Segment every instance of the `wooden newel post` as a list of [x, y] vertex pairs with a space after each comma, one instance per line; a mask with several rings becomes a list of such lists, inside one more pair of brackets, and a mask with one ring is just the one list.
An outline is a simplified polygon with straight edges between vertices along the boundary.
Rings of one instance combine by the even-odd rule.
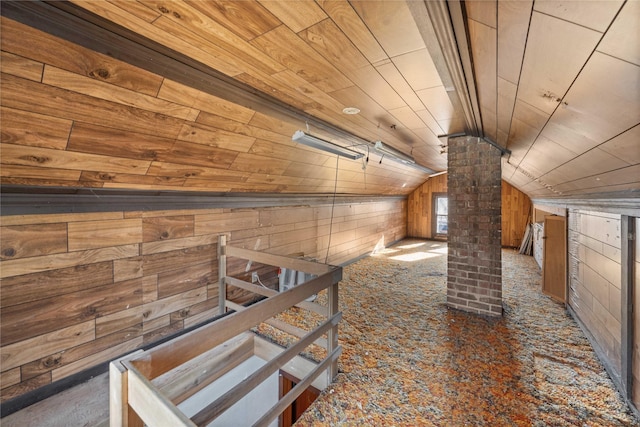
[[218, 257], [219, 283], [219, 314], [221, 315], [225, 313], [226, 309], [226, 279], [225, 281], [227, 267], [226, 266], [226, 235], [219, 235], [218, 245], [217, 252]]

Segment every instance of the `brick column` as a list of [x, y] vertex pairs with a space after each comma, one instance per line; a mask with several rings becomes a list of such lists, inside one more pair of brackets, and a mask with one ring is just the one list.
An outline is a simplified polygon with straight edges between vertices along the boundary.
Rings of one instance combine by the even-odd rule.
[[499, 150], [477, 137], [460, 137], [448, 140], [448, 262], [447, 303], [450, 307], [479, 314], [498, 316], [502, 315], [501, 236], [501, 154]]

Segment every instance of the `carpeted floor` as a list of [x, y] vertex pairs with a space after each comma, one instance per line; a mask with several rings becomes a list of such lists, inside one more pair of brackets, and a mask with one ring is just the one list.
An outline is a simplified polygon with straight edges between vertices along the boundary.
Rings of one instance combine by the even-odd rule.
[[[307, 411], [296, 425], [307, 426], [622, 426], [639, 425], [617, 392], [579, 327], [562, 306], [541, 293], [539, 269], [533, 258], [508, 250], [503, 251], [504, 316], [496, 320], [451, 310], [445, 305], [446, 283], [446, 243], [416, 240], [406, 240], [373, 257], [363, 259], [344, 268], [344, 278], [340, 285], [340, 306], [344, 316], [340, 326], [340, 342], [344, 350], [339, 362], [340, 372], [336, 380]], [[300, 324], [316, 322], [308, 319], [297, 319]], [[261, 327], [261, 332], [269, 335], [269, 329]], [[283, 317], [299, 316], [299, 311]]]

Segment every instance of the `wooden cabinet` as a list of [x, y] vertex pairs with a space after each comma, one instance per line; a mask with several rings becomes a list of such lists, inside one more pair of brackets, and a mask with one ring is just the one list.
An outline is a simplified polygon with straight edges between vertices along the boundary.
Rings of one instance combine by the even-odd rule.
[[561, 302], [566, 302], [567, 252], [566, 225], [566, 218], [562, 216], [554, 216], [545, 216], [543, 230], [543, 245], [542, 288], [544, 293]]

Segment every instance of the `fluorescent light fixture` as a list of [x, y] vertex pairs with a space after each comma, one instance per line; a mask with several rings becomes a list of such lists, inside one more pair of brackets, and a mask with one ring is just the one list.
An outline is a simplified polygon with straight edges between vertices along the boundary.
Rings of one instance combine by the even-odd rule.
[[390, 157], [394, 160], [396, 160], [406, 164], [415, 164], [415, 161], [413, 157], [406, 154], [392, 147], [387, 145], [380, 141], [376, 141], [374, 144], [374, 147], [378, 152]]
[[292, 137], [292, 141], [314, 148], [351, 159], [356, 160], [363, 157], [364, 154], [319, 138], [306, 133], [300, 130], [297, 130]]
[[448, 134], [442, 135], [438, 135], [437, 138], [454, 138], [458, 137], [467, 136], [466, 133], [462, 132], [458, 133]]
[[[420, 165], [416, 163], [417, 164], [410, 164], [410, 166], [421, 171], [426, 173], [429, 174], [433, 174], [435, 171], [424, 166]], [[433, 175], [429, 175], [431, 176]]]

